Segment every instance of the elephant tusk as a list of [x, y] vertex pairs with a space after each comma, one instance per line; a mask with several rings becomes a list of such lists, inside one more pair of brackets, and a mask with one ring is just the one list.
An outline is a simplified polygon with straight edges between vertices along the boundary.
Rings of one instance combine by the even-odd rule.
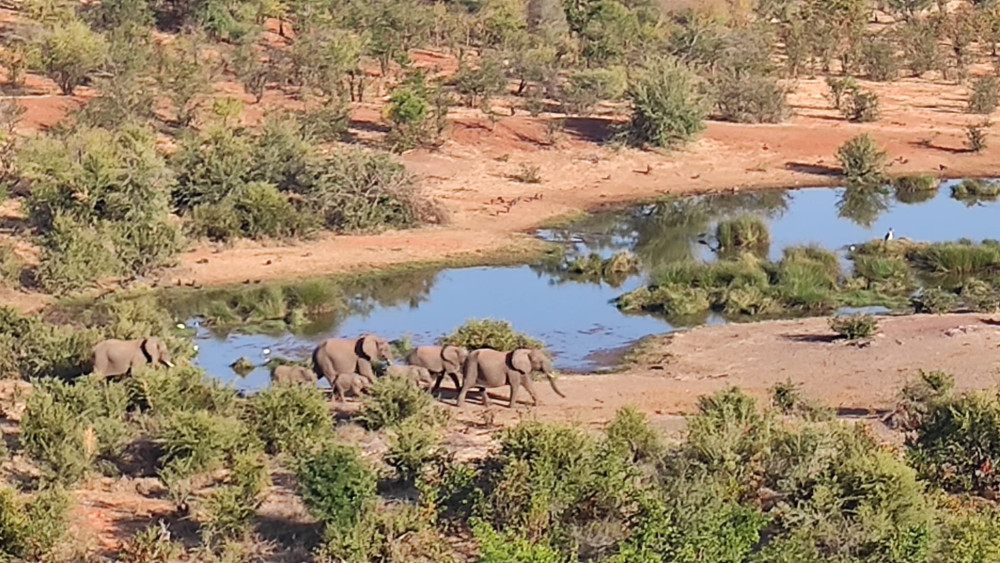
[[174, 366], [174, 364], [172, 362], [168, 361], [164, 361], [165, 365], [169, 368], [173, 368]]

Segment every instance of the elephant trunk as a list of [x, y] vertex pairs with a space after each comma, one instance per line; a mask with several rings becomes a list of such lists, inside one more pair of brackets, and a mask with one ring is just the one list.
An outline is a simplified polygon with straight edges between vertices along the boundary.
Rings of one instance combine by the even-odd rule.
[[566, 396], [557, 388], [553, 374], [547, 371], [545, 374], [554, 392], [562, 398], [566, 398]]

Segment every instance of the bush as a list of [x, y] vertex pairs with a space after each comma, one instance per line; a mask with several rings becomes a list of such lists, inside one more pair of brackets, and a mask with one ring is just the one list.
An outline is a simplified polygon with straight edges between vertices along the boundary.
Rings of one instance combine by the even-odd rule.
[[237, 413], [236, 393], [234, 389], [209, 376], [201, 369], [191, 366], [182, 366], [169, 369], [150, 369], [140, 370], [125, 381], [130, 391], [133, 405], [139, 410], [158, 416], [166, 416], [177, 412], [206, 410], [229, 418]]
[[126, 542], [122, 546], [120, 557], [124, 563], [170, 563], [176, 560], [183, 548], [177, 543], [171, 540], [170, 533], [165, 524], [161, 522], [159, 525], [150, 525], [138, 531]]
[[511, 179], [522, 183], [534, 184], [541, 183], [542, 179], [539, 166], [522, 164], [518, 172], [510, 176]]
[[404, 377], [398, 376], [394, 377], [390, 376], [377, 379], [362, 398], [363, 411], [360, 418], [369, 429], [392, 427], [412, 418], [421, 423], [435, 423], [435, 403], [432, 397], [425, 391], [416, 387]]
[[489, 348], [502, 351], [511, 351], [521, 348], [543, 348], [543, 343], [523, 333], [516, 332], [508, 321], [489, 319], [470, 319], [458, 327], [449, 334], [438, 339], [438, 344], [447, 345], [463, 346], [470, 350], [481, 348]]
[[607, 443], [625, 449], [633, 461], [656, 461], [664, 451], [664, 444], [659, 434], [650, 426], [646, 415], [631, 405], [626, 405], [618, 410], [605, 429]]
[[259, 506], [262, 502], [264, 489], [270, 485], [270, 480], [264, 460], [259, 454], [241, 454], [233, 460], [232, 468], [223, 485], [213, 491], [206, 503], [206, 517], [203, 532], [207, 540], [238, 538], [246, 534]]
[[896, 80], [900, 64], [895, 54], [896, 47], [890, 42], [880, 38], [871, 37], [867, 42], [862, 53], [862, 63], [869, 78], [874, 81], [884, 82]]
[[274, 185], [262, 182], [250, 182], [242, 187], [234, 194], [218, 203], [199, 205], [192, 210], [191, 219], [191, 229], [193, 234], [215, 240], [225, 241], [239, 236], [258, 239], [268, 237], [275, 238], [301, 236], [308, 230], [308, 220], [291, 204], [287, 195], [281, 193]]
[[36, 493], [33, 498], [21, 499], [17, 498], [15, 491], [5, 485], [0, 488], [0, 556], [4, 559], [12, 558], [16, 560], [35, 561], [43, 560], [65, 533], [69, 500], [65, 492], [58, 488], [45, 488]]
[[27, 400], [22, 424], [21, 443], [28, 454], [39, 464], [45, 478], [65, 484], [72, 484], [84, 476], [99, 456], [113, 460], [120, 454], [131, 432], [125, 424], [125, 411], [128, 404], [128, 398], [125, 388], [118, 384], [86, 379], [75, 385], [56, 379], [33, 380], [33, 389]]
[[994, 394], [979, 392], [972, 392], [959, 396], [935, 401], [916, 430], [916, 437], [909, 442], [909, 454], [913, 464], [922, 474], [950, 492], [977, 492], [996, 489], [1000, 482], [996, 473], [990, 469], [1000, 454], [1000, 402]]
[[880, 116], [880, 106], [878, 96], [873, 92], [860, 89], [853, 89], [849, 93], [840, 109], [843, 116], [850, 121], [855, 122], [873, 122], [878, 120]]
[[1000, 80], [994, 74], [987, 74], [973, 80], [967, 110], [968, 113], [987, 115], [992, 114], [1000, 103]]
[[107, 43], [102, 35], [93, 31], [83, 22], [75, 19], [46, 29], [39, 37], [35, 49], [38, 58], [37, 65], [40, 70], [55, 81], [64, 95], [72, 95], [75, 88], [80, 85], [85, 84], [90, 75], [103, 63], [108, 49]]
[[629, 127], [629, 137], [635, 144], [649, 144], [661, 147], [673, 147], [689, 141], [704, 128], [706, 113], [705, 105], [696, 90], [694, 76], [687, 70], [673, 61], [652, 64], [650, 70], [634, 84], [630, 88], [627, 96], [632, 103], [633, 111]]
[[892, 183], [895, 188], [897, 193], [907, 193], [927, 191], [936, 191], [939, 186], [939, 181], [933, 174], [916, 174], [914, 175], [903, 175], [897, 176], [892, 179]]
[[175, 411], [166, 415], [154, 436], [154, 440], [162, 451], [159, 461], [162, 475], [169, 475], [173, 477], [182, 477], [219, 468], [238, 455], [254, 451], [258, 446], [256, 439], [243, 422], [234, 417], [217, 414], [202, 410], [193, 411]]
[[911, 303], [914, 308], [914, 312], [918, 314], [938, 314], [952, 312], [955, 308], [957, 304], [958, 298], [954, 292], [935, 287], [927, 287], [921, 289], [920, 293], [911, 298]]
[[24, 317], [11, 308], [0, 307], [0, 375], [25, 379], [40, 377], [75, 377], [85, 372], [92, 348], [99, 338], [97, 331], [49, 324], [34, 316]]
[[420, 475], [422, 469], [436, 458], [438, 438], [434, 428], [425, 421], [409, 418], [395, 425], [390, 435], [389, 448], [384, 457], [385, 462], [397, 471], [401, 479], [408, 482], [413, 482], [416, 477]]
[[604, 100], [617, 100], [623, 96], [627, 87], [627, 75], [620, 66], [606, 69], [602, 68], [577, 71], [570, 75], [562, 93], [562, 99], [567, 112], [585, 115], [589, 114], [597, 103]]
[[391, 124], [391, 136], [394, 150], [401, 150], [409, 149], [419, 145], [424, 140], [426, 121], [429, 116], [430, 108], [424, 90], [405, 83], [392, 91], [385, 113]]
[[849, 340], [855, 340], [873, 337], [878, 329], [878, 322], [873, 316], [866, 314], [855, 314], [853, 315], [841, 315], [833, 317], [829, 320], [830, 328], [842, 338]]
[[565, 561], [560, 552], [543, 543], [533, 543], [515, 533], [499, 533], [489, 525], [481, 521], [473, 521], [472, 528], [475, 538], [479, 541], [478, 559], [479, 563], [559, 563]]
[[787, 92], [774, 77], [751, 75], [737, 75], [722, 79], [716, 85], [716, 103], [721, 119], [740, 123], [777, 123], [785, 120], [791, 114], [787, 104]]
[[252, 396], [247, 403], [246, 416], [247, 423], [256, 433], [265, 446], [267, 453], [274, 454], [285, 452], [294, 455], [311, 450], [315, 446], [329, 439], [333, 423], [326, 400], [318, 388], [302, 386], [279, 386], [266, 389]]
[[886, 177], [887, 155], [869, 134], [865, 133], [852, 138], [838, 149], [837, 156], [842, 169], [842, 173], [849, 182], [868, 185], [882, 183]]
[[768, 229], [764, 221], [754, 215], [742, 215], [734, 219], [720, 221], [716, 228], [716, 237], [720, 249], [742, 249], [754, 247], [766, 246], [770, 241]]
[[828, 76], [826, 80], [827, 85], [830, 90], [830, 97], [832, 106], [838, 110], [843, 108], [848, 96], [853, 92], [857, 92], [858, 86], [853, 77], [847, 76], [839, 78]]
[[443, 562], [454, 561], [454, 549], [434, 527], [434, 515], [424, 508], [410, 503], [403, 502], [381, 505], [375, 510], [365, 512], [352, 528], [327, 527], [315, 560], [322, 563], [385, 561], [412, 561]]
[[951, 187], [951, 195], [953, 199], [972, 201], [979, 201], [983, 200], [990, 201], [995, 200], [1000, 194], [1000, 182], [986, 181], [972, 178], [968, 178]]
[[971, 124], [966, 127], [966, 132], [967, 140], [966, 144], [969, 151], [979, 153], [987, 148], [987, 132], [991, 124], [988, 120], [978, 124]]
[[299, 485], [303, 502], [315, 516], [330, 528], [350, 529], [366, 511], [374, 507], [376, 480], [375, 475], [360, 456], [356, 449], [336, 444], [328, 443], [318, 452], [307, 457], [300, 462], [297, 471]]

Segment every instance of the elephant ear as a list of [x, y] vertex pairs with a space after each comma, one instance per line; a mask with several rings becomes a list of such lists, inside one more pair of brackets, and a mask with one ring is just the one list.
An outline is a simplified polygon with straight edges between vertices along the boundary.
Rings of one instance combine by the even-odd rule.
[[379, 354], [378, 351], [378, 343], [376, 337], [373, 335], [367, 334], [360, 337], [360, 347], [362, 352], [368, 359], [373, 361], [377, 359]]
[[458, 347], [449, 345], [444, 347], [442, 350], [442, 358], [445, 362], [454, 366], [461, 366], [462, 362], [461, 351]]
[[529, 374], [533, 371], [530, 353], [529, 349], [519, 349], [510, 353], [510, 363], [512, 368], [523, 374]]
[[159, 362], [160, 354], [160, 348], [158, 340], [154, 338], [147, 338], [142, 340], [141, 347], [143, 352], [150, 365], [154, 365]]

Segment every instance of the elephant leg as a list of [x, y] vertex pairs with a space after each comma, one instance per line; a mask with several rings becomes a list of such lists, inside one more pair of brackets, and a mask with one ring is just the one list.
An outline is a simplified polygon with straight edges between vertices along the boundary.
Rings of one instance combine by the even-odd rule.
[[[446, 373], [442, 372], [437, 377], [434, 385], [431, 390], [431, 395], [437, 395], [439, 392], [441, 384]], [[460, 389], [460, 387], [456, 387], [456, 389]]]
[[539, 403], [537, 396], [533, 387], [533, 382], [530, 375], [526, 375], [522, 380], [523, 385], [531, 397], [534, 405], [538, 407]]
[[484, 407], [491, 407], [491, 401], [489, 397], [487, 387], [480, 387], [480, 392], [482, 396], [482, 399]]
[[357, 367], [358, 368], [357, 372], [361, 375], [367, 377], [371, 381], [375, 381], [375, 376], [372, 367], [371, 362], [362, 358], [358, 358]]
[[447, 373], [450, 377], [453, 383], [454, 383], [455, 389], [459, 389], [461, 388], [461, 384], [458, 377], [456, 373], [452, 372]]
[[464, 405], [469, 388], [463, 387], [459, 392], [457, 399], [456, 406], [460, 408]]
[[514, 409], [516, 406], [516, 402], [518, 393], [520, 386], [520, 381], [516, 378], [509, 378], [508, 380], [509, 382], [510, 391], [509, 408]]

